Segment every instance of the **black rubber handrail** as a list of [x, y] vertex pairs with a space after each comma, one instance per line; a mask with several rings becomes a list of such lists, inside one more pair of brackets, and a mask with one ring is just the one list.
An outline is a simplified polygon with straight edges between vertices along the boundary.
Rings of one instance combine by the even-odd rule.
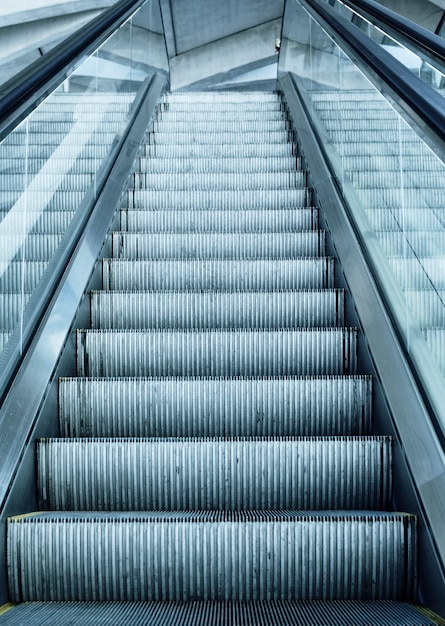
[[308, 11], [340, 45], [353, 61], [377, 86], [379, 92], [383, 90], [397, 102], [397, 106], [404, 112], [433, 149], [445, 160], [445, 109], [443, 97], [437, 92], [426, 84], [378, 44], [373, 41], [362, 31], [343, 17], [328, 4], [321, 0], [299, 0]]
[[54, 48], [31, 64], [22, 71], [0, 86], [0, 141], [6, 136], [34, 109], [55, 89], [96, 49], [147, 0], [120, 0], [112, 6]]
[[429, 58], [436, 58], [440, 60], [441, 64], [445, 63], [445, 42], [443, 38], [435, 34], [394, 11], [373, 0], [340, 0], [346, 5], [371, 20], [375, 19], [381, 24], [389, 27], [392, 31], [401, 35], [405, 41], [410, 41], [420, 53], [425, 52]]

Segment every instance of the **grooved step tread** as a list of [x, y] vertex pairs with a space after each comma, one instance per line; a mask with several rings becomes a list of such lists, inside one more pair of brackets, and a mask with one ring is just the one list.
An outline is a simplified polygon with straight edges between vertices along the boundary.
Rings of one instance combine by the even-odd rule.
[[442, 619], [421, 607], [402, 602], [383, 601], [279, 601], [207, 602], [132, 602], [82, 603], [78, 602], [26, 603], [8, 606], [8, 611], [2, 614], [0, 609], [0, 626], [22, 626], [30, 623], [37, 616], [40, 626], [71, 626], [74, 622], [79, 626], [108, 626], [112, 624], [131, 626], [135, 624], [180, 624], [186, 626], [221, 626], [225, 625], [242, 626], [284, 626], [324, 626], [329, 623], [338, 626], [350, 626], [350, 624], [371, 624], [375, 626], [432, 626], [445, 623]]

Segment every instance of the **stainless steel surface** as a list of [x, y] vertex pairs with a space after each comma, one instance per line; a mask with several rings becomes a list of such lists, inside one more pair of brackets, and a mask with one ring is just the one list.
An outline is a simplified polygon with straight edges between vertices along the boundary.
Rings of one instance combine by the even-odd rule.
[[165, 436], [177, 437], [206, 436], [244, 436], [361, 435], [370, 434], [372, 417], [372, 379], [368, 377], [331, 377], [283, 378], [190, 379], [182, 377], [175, 379], [114, 379], [61, 379], [60, 384], [60, 428], [63, 436], [130, 437]]
[[39, 496], [41, 510], [61, 511], [232, 510], [350, 510], [359, 509], [387, 510], [390, 504], [392, 459], [390, 439], [381, 437], [357, 437], [293, 439], [289, 438], [256, 438], [229, 439], [191, 438], [185, 439], [51, 439], [38, 442], [37, 453], [39, 468]]
[[9, 611], [0, 616], [0, 625], [5, 626], [21, 626], [36, 619], [40, 626], [53, 626], [54, 622], [61, 626], [72, 626], [73, 622], [80, 626], [107, 626], [118, 623], [124, 626], [134, 626], [134, 624], [182, 624], [186, 626], [220, 626], [225, 623], [240, 626], [270, 626], [275, 623], [284, 626], [311, 626], [329, 623], [338, 626], [350, 626], [351, 622], [355, 624], [372, 624], [376, 626], [400, 625], [407, 626], [433, 626], [438, 623], [432, 614], [408, 603], [386, 601], [382, 602], [374, 601], [270, 601], [263, 602], [160, 602], [60, 603], [24, 603], [16, 607], [11, 606]]
[[328, 329], [267, 330], [239, 330], [167, 331], [118, 330], [102, 331], [77, 331], [77, 366], [79, 376], [271, 376], [316, 375], [356, 373], [357, 333], [354, 329]]
[[10, 553], [9, 576], [12, 599], [16, 601], [73, 599], [93, 601], [128, 600], [290, 600], [303, 599], [404, 600], [411, 597], [415, 562], [415, 518], [408, 515], [356, 513], [307, 514], [296, 512], [152, 512], [133, 514], [44, 513], [8, 522]]
[[93, 292], [91, 296], [92, 328], [136, 329], [141, 328], [196, 328], [267, 328], [320, 327], [341, 326], [344, 322], [344, 292], [336, 290], [312, 291], [228, 292], [138, 292], [134, 293], [122, 292]]

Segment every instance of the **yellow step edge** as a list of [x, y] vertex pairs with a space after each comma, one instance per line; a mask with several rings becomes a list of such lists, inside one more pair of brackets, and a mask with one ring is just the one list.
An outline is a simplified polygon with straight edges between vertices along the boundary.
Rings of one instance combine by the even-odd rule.
[[11, 603], [7, 603], [1, 606], [0, 607], [0, 615], [4, 614], [5, 613], [16, 606], [15, 604]]

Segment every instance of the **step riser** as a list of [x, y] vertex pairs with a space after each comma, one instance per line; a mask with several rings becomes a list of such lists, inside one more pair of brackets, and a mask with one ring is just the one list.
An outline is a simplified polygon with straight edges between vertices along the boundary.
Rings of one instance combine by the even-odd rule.
[[[224, 173], [202, 172], [196, 175], [188, 173], [177, 173], [173, 176], [169, 173], [137, 173], [133, 175], [129, 188], [137, 190], [183, 190], [188, 191], [223, 190], [221, 191], [236, 190], [241, 191], [248, 190], [289, 189], [304, 188], [306, 184], [306, 176], [304, 172], [280, 172], [246, 173]], [[65, 182], [66, 187], [76, 189], [75, 185], [77, 180], [81, 180], [79, 176]]]
[[77, 360], [79, 376], [249, 376], [332, 375], [355, 373], [356, 365], [356, 331], [328, 329], [324, 330], [260, 331], [157, 332], [117, 331], [77, 331]]
[[156, 136], [166, 133], [199, 133], [212, 135], [222, 133], [261, 133], [282, 132], [289, 127], [289, 123], [283, 117], [277, 120], [271, 119], [250, 119], [246, 120], [240, 119], [235, 115], [222, 120], [221, 119], [208, 121], [203, 120], [201, 116], [196, 115], [194, 119], [179, 121], [170, 116], [163, 120], [159, 118], [152, 123], [150, 132], [154, 132]]
[[343, 325], [344, 293], [325, 291], [324, 292], [226, 293], [159, 293], [124, 293], [95, 292], [91, 294], [91, 320], [92, 328], [114, 328], [119, 329], [156, 328], [160, 329], [171, 328], [183, 329], [190, 328], [200, 329], [211, 328], [271, 328], [326, 327]]
[[345, 510], [364, 509], [381, 510], [388, 507], [390, 491], [391, 446], [388, 439], [328, 439], [297, 441], [175, 441], [51, 440], [38, 443], [40, 510], [118, 511], [180, 510]]
[[61, 379], [59, 386], [60, 408], [60, 428], [62, 436], [122, 437], [267, 436], [289, 436], [366, 435], [371, 433], [372, 399], [372, 382], [370, 378], [350, 378], [256, 379], [159, 379], [155, 380], [137, 379]]
[[17, 261], [13, 261], [0, 279], [0, 291], [3, 293], [21, 293], [23, 291], [28, 292], [32, 292], [40, 281], [47, 266], [47, 262], [41, 261], [25, 262]]
[[289, 157], [293, 155], [295, 148], [291, 143], [275, 144], [266, 143], [260, 144], [261, 143], [243, 144], [239, 143], [231, 144], [213, 144], [184, 144], [180, 145], [176, 144], [166, 145], [144, 144], [141, 154], [147, 158], [168, 158], [172, 159], [191, 158], [250, 158]]
[[301, 230], [317, 230], [319, 225], [318, 210], [311, 208], [295, 208], [291, 209], [274, 210], [262, 209], [239, 212], [235, 210], [197, 210], [193, 211], [151, 210], [120, 210], [120, 227], [122, 231], [135, 232], [168, 232], [172, 233], [199, 232], [225, 233], [234, 232], [289, 232]]
[[267, 174], [286, 172], [294, 172], [301, 169], [301, 159], [296, 157], [287, 157], [277, 158], [273, 157], [267, 158], [238, 158], [234, 157], [230, 158], [225, 157], [221, 158], [190, 158], [185, 156], [182, 158], [139, 158], [138, 172], [144, 173], [183, 174], [218, 174], [229, 173], [233, 175], [260, 173]]
[[136, 234], [115, 232], [112, 236], [113, 258], [121, 259], [256, 259], [272, 258], [277, 259], [286, 259], [298, 257], [316, 257], [325, 255], [325, 232], [310, 232], [293, 233], [241, 234], [237, 233], [219, 234], [210, 233], [188, 234]]
[[294, 206], [299, 207], [313, 206], [311, 189], [292, 189], [286, 190], [274, 189], [272, 190], [249, 190], [242, 194], [234, 190], [196, 191], [174, 191], [170, 190], [160, 191], [128, 191], [126, 195], [127, 208], [145, 208], [189, 210], [198, 206], [202, 209], [233, 209], [241, 210], [261, 208], [277, 209]]
[[315, 259], [275, 260], [242, 260], [199, 261], [195, 260], [171, 261], [137, 261], [103, 260], [103, 288], [107, 290], [176, 290], [180, 291], [219, 290], [250, 290], [254, 291], [269, 290], [319, 289], [317, 288], [333, 287], [334, 263], [332, 258], [313, 258]]
[[405, 567], [414, 561], [414, 522], [412, 518], [385, 517], [359, 518], [303, 518], [286, 521], [241, 521], [213, 522], [209, 519], [190, 522], [178, 520], [158, 521], [133, 520], [127, 516], [123, 519], [62, 520], [51, 522], [9, 522], [9, 564], [11, 601], [46, 600], [173, 600], [177, 601], [198, 600], [388, 599], [403, 600], [411, 595], [412, 577], [405, 574]]
[[[286, 142], [291, 138], [289, 134], [286, 130], [274, 131], [243, 132], [241, 135], [236, 130], [216, 133], [205, 133], [198, 130], [194, 133], [192, 130], [188, 132], [178, 133], [175, 132], [151, 133], [146, 134], [146, 142], [150, 145], [170, 145], [209, 144], [213, 145], [215, 143], [220, 145], [237, 143], [242, 144], [254, 144], [261, 143], [278, 144]], [[82, 141], [82, 136], [79, 136], [79, 141]]]

